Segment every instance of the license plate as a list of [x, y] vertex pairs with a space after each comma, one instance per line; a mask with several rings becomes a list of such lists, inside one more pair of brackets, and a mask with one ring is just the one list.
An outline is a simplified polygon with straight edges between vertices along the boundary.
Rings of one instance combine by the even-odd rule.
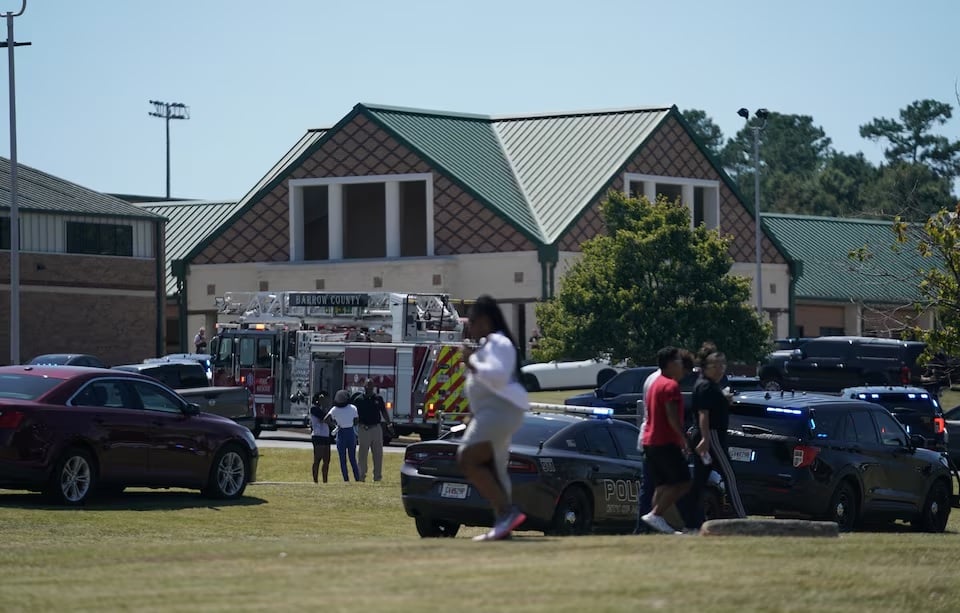
[[728, 452], [730, 460], [741, 462], [752, 462], [755, 458], [755, 451], [747, 448], [729, 447]]
[[469, 487], [467, 484], [451, 483], [443, 483], [441, 489], [441, 496], [446, 498], [465, 499], [467, 498], [469, 491]]

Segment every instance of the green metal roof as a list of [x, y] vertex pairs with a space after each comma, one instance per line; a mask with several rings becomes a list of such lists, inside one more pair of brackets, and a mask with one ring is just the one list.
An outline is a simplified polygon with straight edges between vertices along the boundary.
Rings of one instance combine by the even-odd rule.
[[470, 192], [509, 219], [528, 235], [540, 241], [542, 236], [536, 216], [521, 191], [489, 118], [467, 115], [443, 114], [419, 110], [363, 105], [369, 115], [444, 172], [461, 183]]
[[[802, 261], [802, 273], [796, 283], [796, 298], [832, 301], [860, 301], [878, 304], [900, 304], [913, 301], [918, 297], [916, 271], [936, 266], [940, 260], [920, 257], [912, 243], [905, 244], [897, 252], [893, 248], [896, 244], [891, 221], [834, 218], [783, 214], [761, 214], [766, 226], [786, 249], [790, 258]], [[849, 253], [866, 246], [873, 255], [866, 263], [850, 260]]]
[[[18, 209], [53, 214], [67, 214], [97, 217], [144, 218], [159, 220], [160, 217], [151, 212], [137, 207], [121, 199], [80, 186], [22, 164], [18, 164]], [[11, 163], [8, 158], [0, 157], [0, 209], [9, 210], [11, 202], [10, 193], [10, 177]]]
[[170, 296], [176, 293], [176, 282], [171, 269], [171, 261], [181, 259], [192, 249], [213, 233], [223, 222], [231, 217], [238, 209], [240, 204], [236, 201], [163, 201], [138, 203], [137, 206], [168, 219], [165, 230], [165, 251], [166, 295]]
[[464, 186], [477, 197], [509, 219], [530, 237], [543, 244], [553, 244], [671, 111], [671, 107], [662, 107], [590, 112], [496, 117], [362, 104], [357, 107]]

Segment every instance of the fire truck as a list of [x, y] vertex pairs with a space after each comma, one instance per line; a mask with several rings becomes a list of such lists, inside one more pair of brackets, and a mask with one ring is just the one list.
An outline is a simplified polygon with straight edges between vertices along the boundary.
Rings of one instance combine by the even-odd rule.
[[280, 292], [228, 292], [217, 299], [218, 319], [216, 334], [211, 341], [214, 385], [247, 386], [252, 392], [256, 407], [255, 433], [280, 427], [308, 427], [311, 397], [322, 390], [330, 397], [340, 389], [362, 393], [365, 381], [370, 378], [385, 402], [397, 435], [419, 434], [422, 439], [435, 438], [442, 427], [461, 422], [468, 410], [464, 389], [465, 372], [460, 349], [464, 336], [465, 323], [446, 294], [356, 293], [288, 291]]

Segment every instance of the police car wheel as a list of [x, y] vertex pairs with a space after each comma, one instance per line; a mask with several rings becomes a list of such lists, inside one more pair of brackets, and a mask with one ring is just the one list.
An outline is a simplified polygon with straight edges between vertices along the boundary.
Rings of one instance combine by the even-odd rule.
[[593, 521], [593, 511], [591, 502], [587, 494], [579, 486], [573, 486], [566, 489], [561, 496], [555, 511], [550, 533], [558, 535], [583, 535], [591, 533]]
[[423, 538], [454, 538], [460, 529], [460, 524], [448, 521], [425, 518], [416, 518], [415, 523], [418, 534]]
[[911, 523], [915, 529], [926, 532], [938, 533], [944, 531], [948, 522], [951, 507], [950, 492], [947, 484], [943, 480], [938, 480], [931, 487], [921, 511], [921, 515]]
[[853, 488], [848, 482], [844, 481], [839, 484], [832, 498], [829, 511], [829, 520], [837, 523], [841, 532], [848, 532], [853, 530], [857, 526], [859, 517], [858, 508], [858, 500]]

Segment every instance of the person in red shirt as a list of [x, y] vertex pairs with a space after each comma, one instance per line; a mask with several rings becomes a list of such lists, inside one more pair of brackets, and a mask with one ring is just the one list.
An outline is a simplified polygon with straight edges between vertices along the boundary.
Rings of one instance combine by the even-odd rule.
[[645, 460], [649, 463], [655, 487], [651, 512], [642, 516], [642, 521], [652, 528], [660, 532], [671, 534], [676, 532], [661, 514], [687, 493], [690, 487], [690, 475], [687, 457], [691, 452], [684, 431], [683, 401], [678, 381], [685, 375], [680, 350], [674, 347], [665, 347], [658, 352], [658, 365], [663, 373], [652, 384], [646, 398], [647, 414], [647, 426], [642, 438]]

